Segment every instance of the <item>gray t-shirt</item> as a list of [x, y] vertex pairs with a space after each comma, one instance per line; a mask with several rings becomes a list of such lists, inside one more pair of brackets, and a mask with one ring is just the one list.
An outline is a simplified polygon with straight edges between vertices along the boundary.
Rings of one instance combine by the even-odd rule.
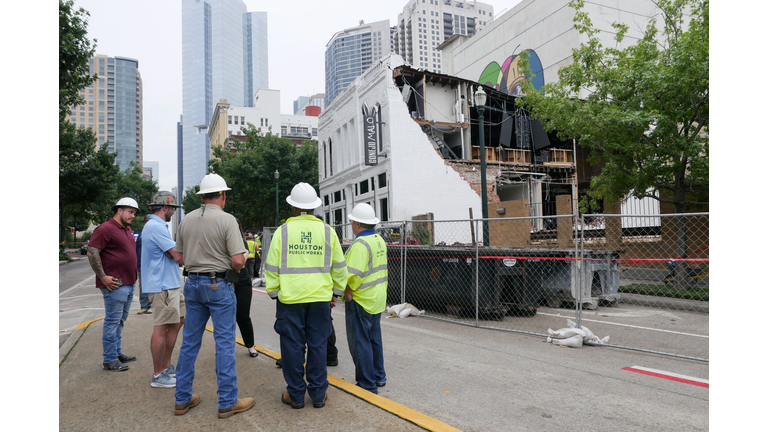
[[217, 204], [204, 204], [204, 212], [202, 207], [187, 214], [183, 219], [178, 229], [175, 251], [183, 254], [185, 268], [189, 272], [220, 272], [231, 268], [231, 256], [247, 252], [235, 217], [223, 211]]

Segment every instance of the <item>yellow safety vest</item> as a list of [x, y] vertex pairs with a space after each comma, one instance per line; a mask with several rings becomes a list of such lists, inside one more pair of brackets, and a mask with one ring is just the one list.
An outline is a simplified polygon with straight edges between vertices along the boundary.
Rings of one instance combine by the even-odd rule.
[[358, 237], [347, 250], [345, 258], [347, 262], [347, 269], [349, 274], [347, 284], [352, 289], [352, 299], [370, 314], [377, 314], [383, 312], [386, 308], [386, 301], [388, 281], [387, 258], [386, 244], [379, 234], [373, 234]]
[[279, 227], [272, 238], [265, 263], [265, 280], [266, 290], [270, 297], [286, 304], [320, 302], [329, 302], [334, 295], [341, 296], [347, 281], [348, 275], [342, 249], [335, 231], [316, 217], [309, 215], [302, 215], [297, 217], [289, 218], [287, 222]]
[[255, 258], [255, 244], [254, 240], [245, 240], [247, 241], [248, 249], [249, 255], [248, 253], [248, 258]]

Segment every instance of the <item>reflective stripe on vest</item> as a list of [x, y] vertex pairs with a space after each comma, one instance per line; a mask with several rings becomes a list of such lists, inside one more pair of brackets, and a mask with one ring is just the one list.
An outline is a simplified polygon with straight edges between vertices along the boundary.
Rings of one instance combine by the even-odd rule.
[[[372, 250], [369, 244], [361, 239], [357, 239], [350, 245], [350, 249], [356, 244], [361, 244], [365, 246], [368, 252], [369, 259], [367, 268], [370, 270], [364, 271], [360, 271], [352, 267], [348, 267], [348, 272], [354, 274], [364, 280], [367, 277], [382, 270], [387, 270], [387, 265], [386, 263], [373, 268], [373, 255]], [[388, 282], [388, 277], [386, 276], [370, 282], [361, 284], [357, 289], [359, 291], [372, 287], [384, 282]]]
[[[265, 263], [265, 269], [283, 275], [290, 275], [324, 273], [330, 273], [331, 268], [342, 268], [346, 267], [346, 262], [331, 263], [332, 256], [331, 245], [331, 229], [329, 225], [324, 224], [325, 238], [324, 263], [324, 267], [289, 268], [287, 264], [288, 260], [288, 229], [287, 224], [280, 228], [281, 234], [281, 256], [280, 267]], [[268, 294], [273, 299], [277, 299], [280, 288]], [[334, 295], [343, 295], [343, 293], [334, 287]]]

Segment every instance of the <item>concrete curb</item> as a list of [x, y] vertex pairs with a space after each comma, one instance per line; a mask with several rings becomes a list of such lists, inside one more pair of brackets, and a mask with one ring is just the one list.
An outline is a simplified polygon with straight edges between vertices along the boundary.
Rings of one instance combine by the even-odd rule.
[[680, 299], [634, 294], [620, 293], [620, 299], [619, 303], [642, 305], [669, 309], [672, 310], [682, 310], [703, 313], [709, 313], [709, 302], [701, 301]]

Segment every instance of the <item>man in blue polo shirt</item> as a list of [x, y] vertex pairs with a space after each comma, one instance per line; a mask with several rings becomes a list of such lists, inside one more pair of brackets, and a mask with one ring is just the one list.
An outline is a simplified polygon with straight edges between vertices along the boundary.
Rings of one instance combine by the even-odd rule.
[[142, 248], [141, 257], [142, 267], [141, 278], [142, 292], [148, 293], [154, 309], [154, 327], [150, 347], [153, 358], [154, 373], [150, 386], [157, 388], [172, 388], [176, 387], [175, 368], [171, 363], [171, 355], [179, 332], [183, 324], [186, 310], [185, 301], [181, 286], [181, 277], [177, 254], [175, 250], [175, 242], [170, 235], [167, 224], [171, 219], [176, 208], [180, 207], [173, 196], [168, 191], [161, 191], [155, 194], [149, 207], [152, 213], [142, 232]]

